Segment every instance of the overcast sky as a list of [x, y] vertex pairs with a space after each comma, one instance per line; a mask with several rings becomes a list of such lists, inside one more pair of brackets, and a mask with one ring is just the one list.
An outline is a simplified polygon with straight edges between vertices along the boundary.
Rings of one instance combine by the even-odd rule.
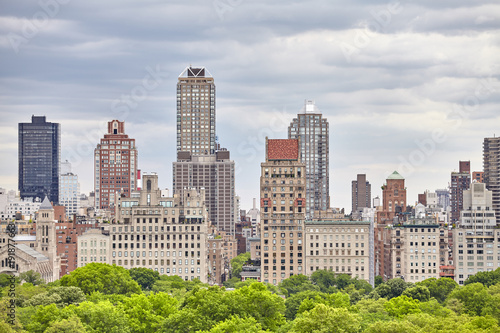
[[206, 67], [215, 79], [217, 94], [217, 135], [222, 146], [228, 148], [237, 165], [236, 192], [242, 197], [242, 209], [251, 209], [252, 198], [259, 196], [260, 163], [264, 160], [264, 138], [286, 138], [288, 125], [303, 106], [305, 99], [313, 99], [330, 124], [330, 194], [332, 207], [351, 208], [351, 181], [364, 172], [372, 185], [372, 196], [381, 195], [380, 185], [396, 169], [406, 178], [409, 204], [414, 203], [419, 192], [448, 187], [451, 171], [457, 170], [459, 160], [470, 160], [472, 170], [482, 170], [482, 143], [484, 138], [500, 134], [500, 21], [500, 3], [496, 0], [414, 0], [395, 2], [376, 1], [188, 0], [181, 1], [149, 0], [86, 0], [1, 1], [0, 9], [0, 188], [17, 189], [18, 122], [31, 122], [31, 115], [45, 115], [48, 121], [61, 123], [62, 132], [62, 159], [73, 161], [73, 171], [78, 174], [83, 192], [93, 191], [93, 150], [104, 132], [106, 122], [116, 118], [125, 122], [126, 134], [135, 139], [139, 150], [139, 167], [145, 172], [158, 172], [161, 188], [172, 188], [172, 163], [176, 158], [175, 107], [177, 76], [189, 65]]

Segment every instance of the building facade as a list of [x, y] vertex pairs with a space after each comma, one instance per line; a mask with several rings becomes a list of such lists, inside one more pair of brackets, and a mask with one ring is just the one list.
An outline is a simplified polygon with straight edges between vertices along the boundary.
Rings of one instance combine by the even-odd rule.
[[459, 172], [451, 172], [450, 195], [450, 199], [451, 213], [450, 222], [454, 224], [460, 221], [460, 212], [463, 206], [463, 191], [469, 189], [471, 181], [470, 168], [470, 161], [459, 161]]
[[493, 192], [487, 189], [485, 183], [473, 183], [470, 189], [463, 192], [463, 209], [461, 212], [461, 220], [457, 228], [453, 229], [454, 238], [453, 247], [453, 256], [455, 260], [455, 281], [462, 286], [467, 278], [479, 272], [495, 270], [500, 267], [500, 229], [496, 229], [496, 213], [493, 208]]
[[19, 158], [18, 185], [21, 199], [28, 198], [38, 198], [42, 201], [46, 195], [52, 203], [57, 203], [59, 199], [59, 181], [60, 159], [60, 124], [56, 123], [47, 122], [45, 116], [32, 116], [32, 123], [19, 123], [18, 134], [18, 160]]
[[306, 166], [305, 174], [306, 178], [306, 217], [312, 218], [315, 210], [325, 210], [330, 207], [329, 196], [329, 124], [327, 119], [323, 118], [321, 113], [314, 103], [314, 101], [306, 100], [303, 109], [291, 123], [288, 129], [288, 139], [299, 139], [299, 147], [301, 160]]
[[356, 180], [352, 181], [352, 214], [363, 211], [363, 208], [371, 208], [371, 185], [366, 179], [366, 174], [358, 174]]
[[215, 103], [215, 88], [214, 79], [207, 69], [203, 67], [195, 68], [189, 66], [179, 75], [177, 86], [177, 151], [187, 151], [194, 155], [211, 154], [215, 152], [216, 148], [216, 123], [215, 118], [216, 114]]
[[306, 183], [305, 172], [305, 164], [301, 162], [299, 147], [299, 140], [290, 139], [276, 140], [266, 138], [266, 161], [261, 164], [260, 190], [261, 206], [261, 246], [262, 258], [261, 281], [268, 282], [276, 285], [293, 274], [305, 274], [305, 263], [303, 255], [303, 239], [306, 204], [305, 187]]
[[492, 191], [492, 207], [495, 212], [497, 225], [500, 225], [500, 138], [496, 137], [491, 138], [485, 138], [483, 144], [483, 179], [486, 184], [488, 190]]
[[113, 208], [118, 193], [130, 196], [131, 192], [137, 189], [137, 174], [138, 152], [135, 143], [135, 139], [129, 138], [125, 132], [124, 123], [117, 120], [108, 122], [108, 133], [102, 138], [94, 151], [94, 177], [95, 207], [98, 211]]
[[306, 274], [310, 275], [317, 270], [330, 270], [338, 274], [347, 274], [354, 278], [363, 279], [373, 284], [374, 278], [373, 261], [370, 257], [371, 249], [370, 233], [371, 223], [360, 221], [339, 221], [317, 220], [315, 221], [305, 221], [305, 240]]
[[167, 275], [177, 275], [186, 280], [200, 279], [204, 283], [208, 283], [207, 254], [208, 215], [203, 190], [198, 192], [194, 189], [184, 191], [182, 196], [177, 194], [172, 197], [162, 196], [162, 192], [158, 187], [158, 175], [143, 175], [143, 188], [139, 191], [132, 192], [130, 197], [122, 196], [118, 199], [116, 210], [117, 223], [110, 226], [109, 231], [111, 239], [111, 256], [107, 262], [129, 269], [135, 267], [145, 267]]
[[193, 155], [188, 152], [179, 152], [177, 162], [173, 162], [173, 184], [174, 194], [183, 195], [185, 190], [194, 188], [198, 190], [204, 189], [205, 199], [209, 214], [210, 222], [216, 226], [219, 230], [224, 231], [232, 235], [235, 235], [235, 225], [237, 218], [235, 215], [235, 163], [230, 158], [229, 151], [218, 151], [214, 154], [210, 155]]

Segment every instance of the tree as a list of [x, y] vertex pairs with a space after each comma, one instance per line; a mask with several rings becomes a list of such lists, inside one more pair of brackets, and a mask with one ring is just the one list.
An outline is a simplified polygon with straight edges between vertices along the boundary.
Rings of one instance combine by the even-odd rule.
[[131, 278], [136, 281], [143, 290], [151, 290], [155, 282], [161, 278], [158, 272], [151, 269], [146, 268], [142, 267], [138, 267], [136, 268], [131, 268], [129, 271]]
[[75, 315], [67, 319], [63, 319], [59, 321], [55, 321], [49, 324], [48, 328], [46, 329], [44, 333], [86, 333], [85, 328], [78, 317]]
[[19, 278], [9, 274], [2, 273], [1, 275], [0, 273], [0, 288], [3, 288], [9, 286], [13, 281], [15, 284], [19, 284], [20, 283], [20, 279]]
[[25, 281], [26, 283], [30, 283], [35, 286], [38, 285], [45, 284], [45, 281], [42, 279], [41, 274], [32, 270], [29, 270], [29, 271], [22, 273], [18, 276], [21, 281]]
[[63, 309], [64, 310], [73, 312], [79, 317], [84, 325], [87, 332], [95, 332], [126, 333], [131, 332], [127, 316], [123, 309], [123, 308], [115, 306], [107, 300], [99, 303], [85, 302], [78, 305], [80, 306], [71, 305]]
[[389, 299], [400, 296], [408, 287], [413, 286], [413, 283], [408, 283], [403, 280], [404, 279], [396, 278], [387, 281], [386, 283], [382, 283], [377, 287], [374, 290], [379, 296], [384, 298]]
[[319, 304], [311, 310], [305, 312], [294, 320], [292, 328], [290, 332], [311, 333], [342, 332], [349, 333], [358, 332], [361, 328], [359, 315], [351, 312], [344, 308], [333, 308], [323, 304]]
[[430, 293], [430, 297], [432, 297], [439, 301], [437, 302], [443, 303], [451, 292], [459, 285], [451, 278], [440, 278], [438, 279], [434, 278], [430, 278], [415, 284], [427, 287]]
[[199, 332], [202, 333], [237, 333], [241, 332], [252, 333], [264, 333], [260, 324], [255, 319], [251, 317], [245, 318], [241, 318], [237, 316], [230, 317], [231, 318], [217, 324], [209, 331]]
[[286, 310], [285, 311], [285, 315], [288, 320], [292, 320], [295, 319], [298, 310], [300, 306], [305, 299], [313, 299], [317, 296], [326, 296], [326, 294], [319, 291], [311, 290], [300, 292], [292, 295], [286, 298], [285, 303]]
[[140, 293], [141, 290], [137, 282], [132, 279], [129, 273], [125, 268], [118, 266], [99, 263], [91, 263], [83, 267], [78, 268], [68, 275], [63, 276], [60, 280], [61, 286], [75, 286], [80, 288], [84, 293], [88, 295], [96, 291], [102, 292], [104, 294], [125, 294]]
[[408, 314], [421, 312], [419, 305], [420, 301], [412, 299], [404, 295], [393, 298], [384, 304], [385, 309], [391, 316], [396, 317], [402, 317]]
[[51, 304], [55, 304], [60, 307], [69, 305], [70, 304], [78, 304], [85, 301], [87, 299], [79, 287], [54, 287], [43, 293], [35, 295], [25, 302], [25, 306], [36, 306], [40, 305], [45, 306]]
[[284, 280], [279, 283], [279, 287], [284, 295], [289, 296], [302, 291], [310, 290], [314, 290], [319, 291], [320, 288], [312, 283], [307, 276], [300, 274], [294, 275]]
[[252, 317], [261, 324], [264, 330], [276, 331], [279, 327], [285, 323], [285, 306], [284, 301], [280, 296], [273, 294], [267, 290], [266, 286], [259, 282], [255, 282], [249, 286], [246, 286], [230, 292], [226, 292], [223, 296], [223, 302], [228, 308], [230, 313], [242, 317]]
[[484, 307], [491, 301], [492, 297], [488, 292], [486, 288], [480, 283], [473, 283], [460, 288], [456, 288], [450, 295], [448, 300], [456, 299], [460, 301], [463, 305], [464, 310], [467, 314], [475, 316], [480, 316]]
[[377, 287], [384, 282], [383, 279], [383, 277], [379, 275], [377, 276], [375, 276], [375, 287]]
[[405, 289], [405, 291], [401, 294], [407, 296], [415, 300], [418, 300], [422, 302], [426, 302], [429, 301], [430, 297], [430, 293], [428, 288], [422, 285], [416, 285], [416, 286]]
[[406, 321], [400, 320], [395, 321], [379, 321], [372, 324], [363, 332], [370, 333], [418, 333], [422, 332], [420, 328]]
[[232, 277], [236, 277], [241, 280], [241, 278], [240, 274], [242, 270], [242, 266], [250, 259], [250, 254], [251, 253], [247, 252], [239, 255], [233, 258], [230, 263], [231, 263], [231, 269]]
[[484, 272], [479, 272], [472, 276], [468, 277], [464, 284], [465, 285], [476, 283], [481, 283], [486, 287], [487, 287], [500, 283], [500, 268], [498, 268], [494, 271]]
[[334, 287], [336, 283], [336, 277], [334, 272], [333, 271], [325, 270], [317, 270], [312, 273], [312, 274], [310, 278], [311, 281], [318, 286], [322, 292], [328, 292], [330, 287]]

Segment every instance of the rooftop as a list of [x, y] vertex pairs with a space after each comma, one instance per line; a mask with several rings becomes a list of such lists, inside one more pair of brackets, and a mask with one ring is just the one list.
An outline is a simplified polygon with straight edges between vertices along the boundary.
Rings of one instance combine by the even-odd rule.
[[386, 179], [389, 180], [404, 180], [404, 176], [403, 178], [397, 171], [395, 171]]
[[48, 210], [53, 210], [53, 207], [47, 196], [46, 195], [40, 207], [39, 206], [39, 210], [45, 210], [50, 209]]
[[315, 224], [324, 225], [370, 225], [370, 221], [348, 221], [328, 220], [316, 220], [318, 221], [312, 220], [305, 221], [306, 226], [307, 225], [317, 225]]
[[267, 155], [268, 160], [298, 160], [299, 156], [299, 147], [298, 140], [294, 139], [268, 139], [267, 144]]

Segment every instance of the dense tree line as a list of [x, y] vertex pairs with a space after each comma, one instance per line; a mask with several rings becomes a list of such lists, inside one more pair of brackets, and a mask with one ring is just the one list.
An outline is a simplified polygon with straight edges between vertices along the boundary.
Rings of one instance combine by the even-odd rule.
[[4, 275], [0, 275], [2, 294], [0, 301], [0, 332], [134, 332], [142, 333], [155, 332], [352, 332], [500, 332], [500, 268], [492, 272], [483, 272], [469, 278], [463, 286], [459, 286], [450, 278], [429, 279], [414, 284], [397, 278], [383, 283], [378, 279], [375, 289], [364, 280], [353, 279], [347, 275], [336, 275], [330, 271], [316, 271], [311, 276], [297, 275], [285, 280], [277, 286], [256, 282], [232, 282], [232, 288], [209, 286], [198, 281], [185, 281], [177, 276], [161, 276], [156, 272], [142, 268], [127, 270], [121, 267], [94, 263], [78, 269], [54, 283], [45, 284], [36, 273], [30, 272], [16, 279], [16, 325], [7, 323], [7, 307], [10, 301], [7, 295], [10, 279]]

